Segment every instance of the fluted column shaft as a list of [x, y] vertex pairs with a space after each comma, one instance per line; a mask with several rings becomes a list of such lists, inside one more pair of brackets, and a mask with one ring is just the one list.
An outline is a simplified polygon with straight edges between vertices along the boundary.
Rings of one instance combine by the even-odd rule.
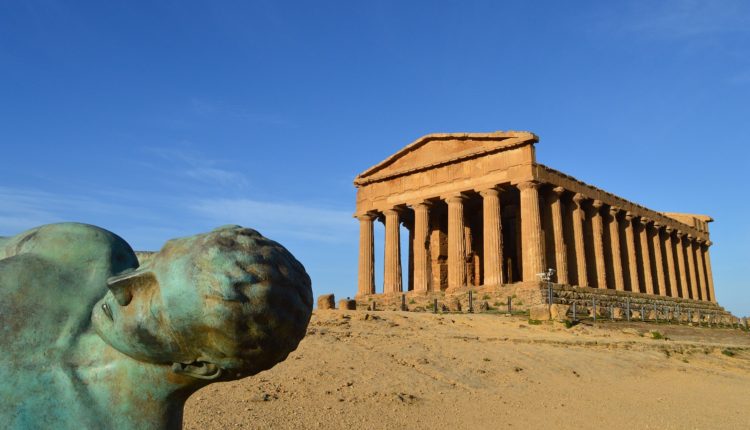
[[499, 285], [504, 283], [502, 266], [503, 262], [501, 211], [499, 193], [497, 189], [492, 188], [479, 192], [483, 199], [483, 253], [484, 285]]
[[679, 297], [678, 288], [678, 283], [674, 257], [674, 247], [672, 239], [672, 234], [673, 230], [667, 226], [665, 240], [665, 245], [667, 268], [671, 297]]
[[699, 289], [697, 281], [697, 275], [695, 265], [695, 254], [693, 241], [694, 239], [692, 235], [688, 235], [686, 243], [687, 253], [686, 257], [687, 259], [687, 264], [690, 281], [692, 297], [695, 300], [700, 300]]
[[704, 255], [704, 260], [706, 268], [707, 276], [707, 282], [710, 294], [710, 300], [715, 303], [717, 302], [714, 288], [709, 249], [711, 245], [710, 240], [705, 244]]
[[373, 224], [374, 216], [370, 214], [365, 214], [357, 217], [360, 222], [360, 231], [358, 275], [358, 290], [357, 295], [375, 294], [374, 271], [374, 241]]
[[537, 274], [544, 270], [544, 245], [541, 227], [540, 205], [539, 198], [539, 184], [535, 182], [530, 181], [517, 184], [520, 191], [521, 219], [522, 231], [522, 247], [523, 281], [528, 282], [538, 280]]
[[698, 279], [701, 292], [701, 297], [703, 301], [709, 301], [708, 292], [708, 287], [706, 281], [704, 261], [703, 259], [702, 244], [700, 241], [696, 241], [695, 248], [695, 252], [697, 261], [697, 265]]
[[653, 278], [651, 270], [651, 258], [648, 243], [648, 224], [650, 220], [642, 217], [641, 219], [640, 238], [641, 252], [644, 280], [645, 292], [648, 294], [654, 294]]
[[429, 203], [425, 202], [421, 202], [413, 205], [415, 217], [414, 224], [414, 239], [412, 243], [414, 261], [413, 266], [414, 292], [428, 292], [431, 277], [430, 270], [430, 260], [428, 252], [429, 216]]
[[579, 193], [573, 196], [573, 200], [574, 205], [573, 218], [574, 242], [576, 257], [576, 262], [578, 281], [578, 286], [583, 287], [588, 287], [586, 256], [584, 244], [583, 222], [584, 212], [582, 208], [582, 203], [585, 197]]
[[598, 200], [594, 200], [592, 204], [592, 221], [593, 239], [597, 280], [597, 288], [603, 289], [607, 289], [606, 280], [606, 265], [604, 256], [603, 233], [604, 233], [601, 212], [602, 202]]
[[556, 274], [557, 282], [561, 284], [569, 284], [568, 266], [567, 255], [567, 250], [564, 238], [561, 196], [564, 191], [563, 187], [555, 187], [551, 195], [550, 207], [552, 218], [552, 224], [554, 239]]
[[399, 211], [395, 209], [385, 210], [386, 225], [385, 228], [386, 232], [385, 243], [384, 274], [384, 293], [399, 293], [403, 291], [402, 284], [401, 259], [400, 256], [400, 230], [399, 232], [400, 216]]
[[466, 275], [465, 234], [464, 209], [463, 204], [465, 197], [462, 195], [456, 195], [447, 198], [448, 208], [448, 289], [460, 288], [466, 286]]
[[684, 244], [685, 240], [685, 236], [679, 232], [677, 234], [677, 239], [675, 246], [677, 253], [678, 267], [679, 271], [680, 287], [681, 298], [690, 298], [687, 270], [685, 260], [685, 248]]
[[626, 224], [626, 242], [628, 262], [629, 272], [629, 278], [632, 292], [640, 292], [640, 285], [637, 267], [637, 258], [635, 236], [634, 230], [635, 228], [635, 223], [633, 215], [628, 211], [625, 216]]
[[657, 275], [657, 280], [659, 295], [666, 296], [666, 284], [661, 246], [661, 225], [657, 223], [654, 223], [654, 234], [652, 240], [654, 251], [654, 257]]
[[624, 277], [622, 265], [622, 260], [620, 244], [619, 227], [619, 221], [617, 217], [619, 210], [617, 207], [610, 207], [610, 217], [609, 228], [610, 236], [611, 252], [613, 263], [613, 277], [615, 290], [620, 291], [625, 291]]

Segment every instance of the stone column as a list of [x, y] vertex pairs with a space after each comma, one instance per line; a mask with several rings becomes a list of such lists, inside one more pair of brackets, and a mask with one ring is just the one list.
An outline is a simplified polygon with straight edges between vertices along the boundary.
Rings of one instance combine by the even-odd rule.
[[593, 239], [595, 259], [597, 278], [597, 288], [603, 289], [607, 289], [606, 280], [606, 266], [604, 254], [603, 235], [603, 225], [601, 213], [602, 202], [598, 200], [594, 200], [592, 204], [592, 221]]
[[460, 194], [451, 196], [446, 199], [448, 206], [448, 289], [454, 289], [466, 286], [466, 261], [464, 236], [465, 234], [464, 210], [463, 203], [466, 197]]
[[385, 230], [385, 247], [384, 270], [384, 294], [394, 294], [403, 292], [400, 251], [400, 233], [399, 229], [400, 219], [400, 215], [398, 210], [394, 208], [384, 211], [386, 220]]
[[357, 295], [375, 294], [374, 273], [374, 244], [373, 221], [375, 217], [371, 214], [365, 214], [357, 217], [360, 222], [360, 242], [359, 251], [358, 290]]
[[431, 277], [430, 268], [430, 259], [428, 245], [429, 241], [428, 237], [429, 231], [429, 214], [430, 202], [420, 202], [412, 205], [415, 214], [414, 227], [414, 239], [412, 243], [414, 263], [413, 262], [414, 277], [414, 292], [424, 293], [428, 291]]
[[495, 187], [479, 192], [483, 199], [483, 255], [484, 285], [499, 285], [504, 283], [502, 266], [503, 262], [502, 239], [501, 209], [500, 205], [499, 192]]
[[714, 289], [713, 279], [711, 266], [709, 249], [711, 245], [711, 241], [706, 241], [704, 251], [704, 260], [706, 268], [707, 280], [710, 296], [710, 300], [715, 303], [717, 302]]
[[630, 212], [626, 212], [625, 218], [626, 222], [626, 242], [630, 283], [632, 292], [640, 292], [640, 286], [637, 268], [637, 255], [636, 250], [635, 235], [634, 231], [635, 227], [634, 218]]
[[702, 244], [703, 241], [700, 239], [696, 239], [696, 245], [695, 254], [696, 252], [697, 265], [698, 279], [701, 292], [701, 297], [703, 301], [710, 301], [708, 295], [708, 289], [706, 281], [704, 261], [703, 259]]
[[657, 274], [657, 282], [660, 296], [666, 296], [666, 284], [661, 246], [661, 230], [662, 226], [656, 222], [654, 224], [654, 235], [652, 240], [654, 251], [654, 257]]
[[688, 279], [685, 260], [685, 248], [684, 246], [685, 236], [682, 232], [678, 231], [677, 234], [677, 240], [675, 243], [675, 249], [677, 253], [678, 267], [679, 272], [680, 288], [680, 293], [682, 298], [690, 298], [689, 289]]
[[679, 297], [678, 288], [678, 281], [674, 258], [674, 248], [672, 238], [673, 229], [670, 227], [666, 227], [665, 245], [667, 268], [671, 297]]
[[538, 280], [537, 274], [544, 270], [544, 245], [541, 227], [540, 207], [539, 196], [539, 183], [531, 181], [527, 181], [519, 184], [521, 213], [522, 236], [522, 246], [523, 282], [529, 282]]
[[624, 277], [622, 265], [622, 260], [620, 244], [619, 227], [619, 222], [617, 215], [619, 212], [619, 208], [612, 206], [609, 211], [610, 217], [609, 227], [611, 248], [611, 252], [613, 263], [613, 277], [616, 291], [625, 291]]
[[692, 297], [695, 300], [700, 300], [700, 299], [697, 281], [697, 275], [695, 265], [695, 254], [693, 240], [694, 242], [694, 238], [690, 233], [687, 237], [686, 247], [687, 251], [686, 259], [687, 257], [687, 264], [690, 281]]
[[560, 199], [563, 192], [565, 191], [563, 187], [557, 187], [552, 190], [551, 196], [550, 206], [552, 218], [552, 225], [554, 237], [555, 255], [556, 275], [557, 283], [562, 284], [570, 284], [569, 280], [567, 263], [567, 250], [564, 238], [562, 211], [562, 203]]
[[575, 245], [576, 261], [578, 280], [578, 286], [583, 287], [588, 287], [586, 256], [584, 245], [583, 220], [584, 212], [582, 208], [582, 203], [585, 198], [582, 194], [578, 193], [574, 195], [572, 200], [574, 205], [573, 218], [573, 225]]
[[651, 269], [651, 258], [648, 245], [648, 224], [651, 220], [645, 217], [641, 217], [640, 241], [643, 272], [644, 277], [645, 293], [654, 295], [653, 279]]

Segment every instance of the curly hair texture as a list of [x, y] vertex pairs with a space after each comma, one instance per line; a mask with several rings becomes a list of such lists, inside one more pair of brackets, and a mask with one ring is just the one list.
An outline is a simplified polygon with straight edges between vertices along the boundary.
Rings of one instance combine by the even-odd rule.
[[168, 241], [152, 263], [157, 268], [162, 257], [167, 265], [164, 269], [195, 286], [202, 300], [202, 313], [189, 322], [193, 339], [197, 341], [199, 358], [213, 363], [225, 370], [221, 378], [233, 379], [254, 374], [270, 368], [287, 357], [296, 348], [305, 334], [311, 315], [313, 303], [311, 281], [302, 264], [285, 248], [252, 229], [233, 225], [220, 227], [208, 233]]

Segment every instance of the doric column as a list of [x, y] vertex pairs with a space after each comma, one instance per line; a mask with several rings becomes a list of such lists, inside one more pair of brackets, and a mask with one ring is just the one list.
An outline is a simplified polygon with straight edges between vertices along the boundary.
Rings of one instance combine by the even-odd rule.
[[674, 259], [674, 247], [672, 237], [673, 229], [670, 227], [666, 227], [665, 246], [668, 276], [670, 288], [671, 297], [679, 297], [677, 272]]
[[654, 234], [652, 240], [654, 251], [654, 257], [657, 275], [657, 282], [660, 296], [666, 296], [666, 283], [664, 271], [663, 258], [661, 248], [661, 230], [662, 226], [658, 223], [654, 221]]
[[464, 236], [465, 234], [464, 210], [463, 203], [466, 197], [460, 194], [451, 196], [446, 199], [448, 206], [448, 289], [454, 289], [466, 286], [466, 261]]
[[552, 190], [550, 205], [552, 220], [552, 224], [554, 239], [556, 273], [557, 283], [562, 284], [569, 284], [569, 280], [567, 262], [567, 251], [564, 238], [562, 210], [561, 194], [565, 191], [563, 187], [557, 187]]
[[685, 235], [681, 232], [677, 230], [677, 239], [675, 243], [675, 249], [677, 253], [678, 266], [680, 286], [680, 293], [682, 298], [690, 298], [687, 270], [685, 259], [685, 248], [684, 244], [685, 240]]
[[491, 188], [480, 192], [483, 199], [483, 255], [484, 285], [499, 285], [504, 283], [502, 266], [503, 262], [502, 241], [501, 209], [499, 195], [499, 190], [495, 188]]
[[523, 281], [528, 282], [538, 280], [537, 274], [544, 270], [544, 245], [541, 227], [540, 207], [539, 196], [539, 183], [531, 181], [519, 183], [521, 212], [522, 247]]
[[386, 220], [385, 230], [385, 247], [384, 270], [384, 293], [389, 294], [399, 293], [403, 292], [402, 285], [401, 259], [400, 257], [400, 233], [399, 229], [400, 219], [400, 215], [398, 210], [394, 208], [384, 211]]
[[635, 236], [634, 230], [635, 226], [634, 217], [630, 212], [626, 212], [625, 218], [626, 222], [626, 242], [628, 262], [630, 286], [632, 292], [640, 292], [640, 286], [637, 265], [637, 258]]
[[357, 217], [360, 222], [360, 228], [358, 284], [358, 290], [357, 295], [375, 294], [374, 273], [374, 241], [373, 224], [374, 216], [371, 214], [364, 214]]
[[691, 289], [692, 297], [695, 300], [700, 300], [695, 263], [694, 238], [690, 233], [687, 237], [686, 245], [687, 253], [686, 257]]
[[603, 289], [607, 289], [606, 280], [606, 265], [604, 256], [603, 233], [603, 225], [601, 213], [602, 202], [598, 200], [594, 200], [592, 204], [592, 221], [593, 239], [595, 259], [597, 278], [597, 288]]
[[414, 273], [413, 277], [414, 281], [414, 291], [423, 293], [428, 291], [431, 277], [430, 270], [430, 259], [428, 251], [429, 217], [430, 202], [420, 202], [412, 205], [415, 214], [414, 225], [414, 239], [412, 243], [414, 261], [413, 266]]
[[648, 294], [654, 294], [653, 279], [651, 269], [651, 258], [648, 243], [648, 224], [651, 220], [645, 217], [641, 217], [640, 239], [642, 263], [644, 279], [645, 291]]
[[574, 205], [573, 218], [574, 241], [575, 247], [578, 282], [578, 286], [583, 287], [588, 287], [587, 269], [586, 262], [586, 256], [584, 244], [583, 222], [584, 212], [582, 208], [582, 203], [585, 198], [582, 194], [578, 193], [574, 195], [572, 200]]
[[706, 241], [704, 249], [704, 260], [706, 268], [707, 280], [710, 296], [710, 300], [716, 304], [717, 301], [714, 288], [709, 249], [711, 245], [711, 241]]
[[696, 239], [695, 249], [697, 264], [698, 279], [701, 293], [701, 297], [703, 301], [709, 301], [708, 291], [708, 287], [706, 281], [704, 261], [703, 259], [702, 244], [703, 241], [700, 239]]
[[619, 227], [619, 221], [617, 216], [620, 209], [612, 205], [609, 210], [610, 217], [609, 226], [611, 249], [614, 285], [617, 291], [625, 291], [624, 277], [622, 265], [622, 260], [620, 244]]

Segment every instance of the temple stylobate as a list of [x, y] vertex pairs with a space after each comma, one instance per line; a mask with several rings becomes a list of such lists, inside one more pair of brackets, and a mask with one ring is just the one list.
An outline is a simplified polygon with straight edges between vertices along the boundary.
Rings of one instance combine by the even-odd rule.
[[[556, 284], [612, 290], [716, 303], [711, 268], [708, 216], [655, 211], [589, 185], [535, 161], [535, 147], [538, 137], [531, 132], [510, 132], [432, 134], [422, 137], [380, 163], [360, 174], [354, 182], [358, 190], [355, 216], [360, 222], [358, 296], [409, 291], [425, 293], [520, 283], [539, 284], [538, 274], [551, 267], [556, 270]], [[382, 291], [378, 292], [374, 280], [375, 260], [373, 223], [377, 220], [385, 223]], [[408, 233], [409, 250], [401, 250], [401, 225]], [[408, 267], [401, 268], [401, 252], [408, 252]], [[408, 270], [407, 285], [403, 285], [402, 270]]]

